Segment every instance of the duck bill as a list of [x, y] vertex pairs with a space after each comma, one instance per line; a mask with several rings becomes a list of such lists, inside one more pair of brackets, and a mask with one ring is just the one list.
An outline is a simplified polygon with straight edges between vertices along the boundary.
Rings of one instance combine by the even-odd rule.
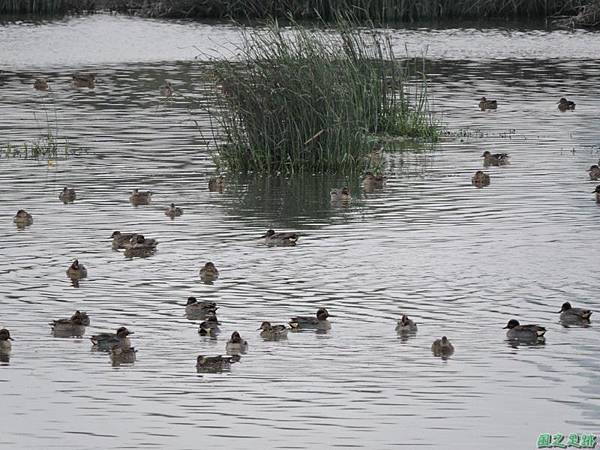
[[508, 329], [509, 328], [508, 325], [502, 328], [503, 329]]

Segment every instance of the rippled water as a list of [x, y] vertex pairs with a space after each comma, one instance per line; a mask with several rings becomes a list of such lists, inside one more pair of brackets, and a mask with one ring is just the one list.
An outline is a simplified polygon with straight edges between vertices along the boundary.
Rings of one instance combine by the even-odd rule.
[[[397, 42], [428, 43], [435, 109], [452, 134], [433, 149], [391, 155], [387, 188], [374, 194], [359, 192], [358, 180], [315, 176], [291, 178], [232, 177], [224, 194], [207, 192], [207, 180], [215, 171], [206, 143], [211, 126], [203, 106], [211, 88], [204, 63], [192, 60], [209, 36], [216, 42], [237, 39], [232, 27], [95, 16], [41, 24], [9, 24], [0, 29], [0, 127], [3, 143], [26, 141], [46, 126], [46, 115], [74, 145], [89, 149], [81, 156], [52, 163], [0, 158], [0, 240], [0, 326], [9, 328], [15, 340], [10, 362], [0, 367], [2, 410], [0, 442], [3, 448], [299, 448], [353, 447], [370, 448], [479, 449], [534, 448], [539, 432], [598, 432], [600, 386], [597, 380], [598, 328], [562, 328], [556, 313], [564, 301], [596, 309], [599, 209], [585, 170], [598, 160], [598, 112], [595, 94], [600, 79], [599, 34], [529, 31], [397, 30]], [[113, 369], [106, 354], [91, 352], [89, 339], [53, 339], [47, 321], [70, 315], [76, 309], [85, 310], [92, 319], [87, 335], [124, 325], [133, 330], [138, 362]], [[286, 342], [263, 342], [256, 330], [263, 319], [281, 323], [296, 314], [312, 314], [320, 305], [329, 308], [333, 329], [327, 334], [293, 333]], [[221, 354], [233, 329], [249, 341], [251, 351], [226, 374], [197, 375], [194, 362], [197, 354]], [[223, 333], [216, 341], [198, 336], [197, 321], [187, 321], [182, 304], [191, 295], [218, 302]], [[158, 252], [150, 258], [129, 260], [111, 249], [109, 236], [114, 229], [141, 232], [160, 241]], [[549, 328], [545, 346], [513, 348], [506, 343], [503, 325], [513, 317]], [[469, 183], [485, 149], [511, 153], [512, 165], [489, 169], [491, 186], [477, 190]], [[258, 238], [268, 227], [302, 233], [296, 248], [266, 248]], [[75, 90], [67, 84], [73, 69], [98, 72], [97, 88]], [[348, 208], [330, 205], [328, 189], [346, 183], [353, 187], [355, 199]], [[420, 324], [416, 336], [401, 340], [394, 331], [395, 321], [405, 311]], [[431, 356], [430, 344], [444, 334], [456, 345], [456, 353], [446, 361]], [[89, 277], [74, 289], [64, 271], [75, 256], [88, 267]], [[200, 283], [197, 270], [211, 259], [222, 273], [213, 286]], [[127, 199], [134, 187], [155, 191], [151, 205], [134, 208]], [[34, 225], [19, 232], [11, 218], [20, 207], [34, 214]], [[159, 101], [156, 91], [165, 78], [172, 80], [178, 94], [172, 102]], [[40, 72], [51, 80], [50, 94], [33, 91], [31, 78]], [[77, 188], [78, 200], [65, 206], [56, 198], [64, 184]], [[498, 111], [479, 112], [476, 100], [483, 95], [499, 99]], [[561, 114], [555, 107], [561, 95], [577, 102], [576, 112]], [[172, 200], [184, 207], [184, 215], [172, 221], [162, 211]]]

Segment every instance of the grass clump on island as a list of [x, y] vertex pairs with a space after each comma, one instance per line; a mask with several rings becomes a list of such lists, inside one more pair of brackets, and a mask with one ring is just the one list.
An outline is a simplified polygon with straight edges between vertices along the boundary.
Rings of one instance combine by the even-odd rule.
[[341, 19], [334, 30], [312, 30], [296, 24], [283, 30], [273, 21], [263, 30], [243, 34], [243, 43], [239, 49], [241, 61], [221, 61], [215, 64], [215, 74], [221, 90], [218, 105], [213, 114], [218, 126], [216, 140], [222, 144], [218, 147], [217, 163], [231, 171], [240, 172], [253, 171], [285, 174], [307, 171], [315, 173], [356, 171], [369, 169], [370, 154], [373, 149], [373, 135], [388, 135], [433, 140], [438, 137], [439, 131], [430, 114], [426, 86], [422, 73], [411, 79], [414, 67], [411, 61], [396, 59], [389, 39], [382, 33], [358, 28]]

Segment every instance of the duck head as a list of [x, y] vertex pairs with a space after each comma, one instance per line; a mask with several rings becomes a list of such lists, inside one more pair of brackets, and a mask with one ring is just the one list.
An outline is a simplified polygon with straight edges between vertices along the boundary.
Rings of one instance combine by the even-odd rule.
[[485, 151], [482, 155], [482, 157], [485, 157], [483, 158], [491, 156], [491, 152], [490, 151]]
[[171, 203], [170, 206], [171, 208], [175, 208], [175, 204], [173, 203]]
[[480, 101], [482, 102], [486, 102], [487, 100], [485, 96], [483, 97], [481, 97]]
[[235, 343], [242, 343], [242, 339], [240, 335], [237, 331], [234, 331], [231, 336], [230, 342]]
[[450, 344], [450, 343], [446, 336], [443, 336], [441, 339], [441, 345], [444, 346], [449, 346]]
[[75, 259], [72, 264], [71, 267], [72, 269], [77, 270], [79, 269], [79, 264], [78, 259]]
[[594, 165], [590, 166], [590, 169], [588, 169], [588, 172], [599, 170], [600, 168], [598, 165]]
[[26, 217], [28, 213], [25, 210], [21, 209], [17, 211], [16, 216], [19, 217]]
[[319, 308], [316, 314], [318, 320], [326, 320], [329, 316], [329, 314], [326, 308]]
[[89, 325], [89, 318], [87, 314], [88, 313], [77, 311], [71, 316], [70, 320], [75, 324], [80, 325], [85, 325], [85, 326]]
[[119, 327], [116, 332], [116, 336], [121, 339], [125, 338], [129, 335], [135, 334], [134, 333], [129, 331], [126, 327]]
[[113, 239], [120, 236], [121, 234], [121, 232], [119, 231], [113, 231], [112, 235], [111, 233], [111, 238], [113, 238]]
[[558, 312], [561, 313], [567, 311], [573, 308], [569, 302], [564, 302], [562, 306], [560, 311]]
[[559, 101], [559, 104], [564, 104], [568, 103], [567, 99], [563, 97], [563, 99], [562, 97]]
[[268, 321], [264, 321], [261, 325], [259, 329], [257, 330], [263, 330], [263, 331], [272, 329], [272, 325]]
[[0, 341], [13, 340], [13, 339], [10, 335], [10, 333], [8, 329], [1, 329], [0, 332]]
[[402, 325], [406, 325], [405, 326], [410, 324], [410, 320], [407, 315], [402, 315], [401, 322]]
[[593, 192], [594, 193], [600, 193], [600, 185], [598, 185]]
[[512, 329], [520, 325], [518, 320], [514, 319], [510, 319], [507, 324], [503, 329]]
[[205, 358], [207, 358], [203, 355], [198, 355], [197, 360], [197, 365], [203, 365], [205, 362]]
[[198, 303], [196, 298], [194, 297], [188, 297], [187, 301], [186, 306], [192, 305]]
[[349, 188], [345, 187], [344, 186], [341, 190], [341, 194], [344, 195], [350, 195], [350, 193]]
[[273, 229], [269, 229], [266, 233], [266, 234], [260, 237], [265, 238], [273, 236], [275, 233], [275, 231]]

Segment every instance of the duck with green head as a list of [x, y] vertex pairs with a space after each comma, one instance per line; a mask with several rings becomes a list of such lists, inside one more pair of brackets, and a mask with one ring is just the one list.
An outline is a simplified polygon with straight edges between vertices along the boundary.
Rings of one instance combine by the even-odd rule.
[[317, 311], [315, 316], [300, 316], [294, 317], [288, 322], [292, 330], [313, 329], [317, 329], [326, 330], [331, 328], [331, 324], [328, 320], [329, 314], [326, 308], [319, 308]]
[[211, 312], [207, 314], [206, 318], [199, 326], [198, 332], [201, 336], [205, 336], [216, 337], [221, 331], [219, 327], [220, 323], [217, 318], [216, 312]]
[[86, 327], [90, 325], [90, 320], [88, 316], [85, 312], [81, 312], [78, 310], [69, 318], [55, 320], [49, 323], [52, 329], [53, 335], [56, 337], [79, 337], [85, 334]]
[[445, 335], [440, 339], [435, 340], [432, 345], [431, 349], [434, 355], [435, 356], [444, 358], [449, 356], [453, 354], [455, 350], [454, 346], [451, 343]]
[[259, 329], [257, 329], [261, 331], [260, 336], [265, 340], [275, 341], [276, 340], [287, 339], [288, 328], [284, 325], [272, 325], [269, 321], [264, 321]]
[[265, 239], [265, 244], [269, 246], [295, 246], [297, 241], [299, 237], [297, 233], [284, 232], [276, 233], [273, 229], [269, 229], [266, 234], [260, 237]]
[[511, 319], [503, 329], [508, 329], [507, 334], [507, 338], [510, 340], [528, 342], [533, 342], [542, 341], [546, 332], [546, 328], [534, 324], [520, 325], [519, 321], [515, 319]]
[[565, 302], [561, 307], [560, 312], [560, 321], [564, 324], [589, 324], [592, 312], [588, 309], [573, 307], [569, 302]]
[[68, 277], [73, 280], [77, 280], [81, 279], [86, 278], [88, 273], [87, 270], [83, 264], [79, 263], [78, 259], [75, 259], [66, 271]]
[[90, 337], [93, 346], [93, 350], [98, 351], [109, 351], [116, 345], [126, 349], [131, 347], [131, 343], [129, 336], [135, 334], [129, 331], [126, 327], [119, 327], [115, 333], [101, 333]]
[[246, 340], [242, 339], [241, 335], [236, 331], [234, 331], [226, 345], [226, 353], [230, 355], [234, 355], [245, 354], [248, 349], [248, 344]]

